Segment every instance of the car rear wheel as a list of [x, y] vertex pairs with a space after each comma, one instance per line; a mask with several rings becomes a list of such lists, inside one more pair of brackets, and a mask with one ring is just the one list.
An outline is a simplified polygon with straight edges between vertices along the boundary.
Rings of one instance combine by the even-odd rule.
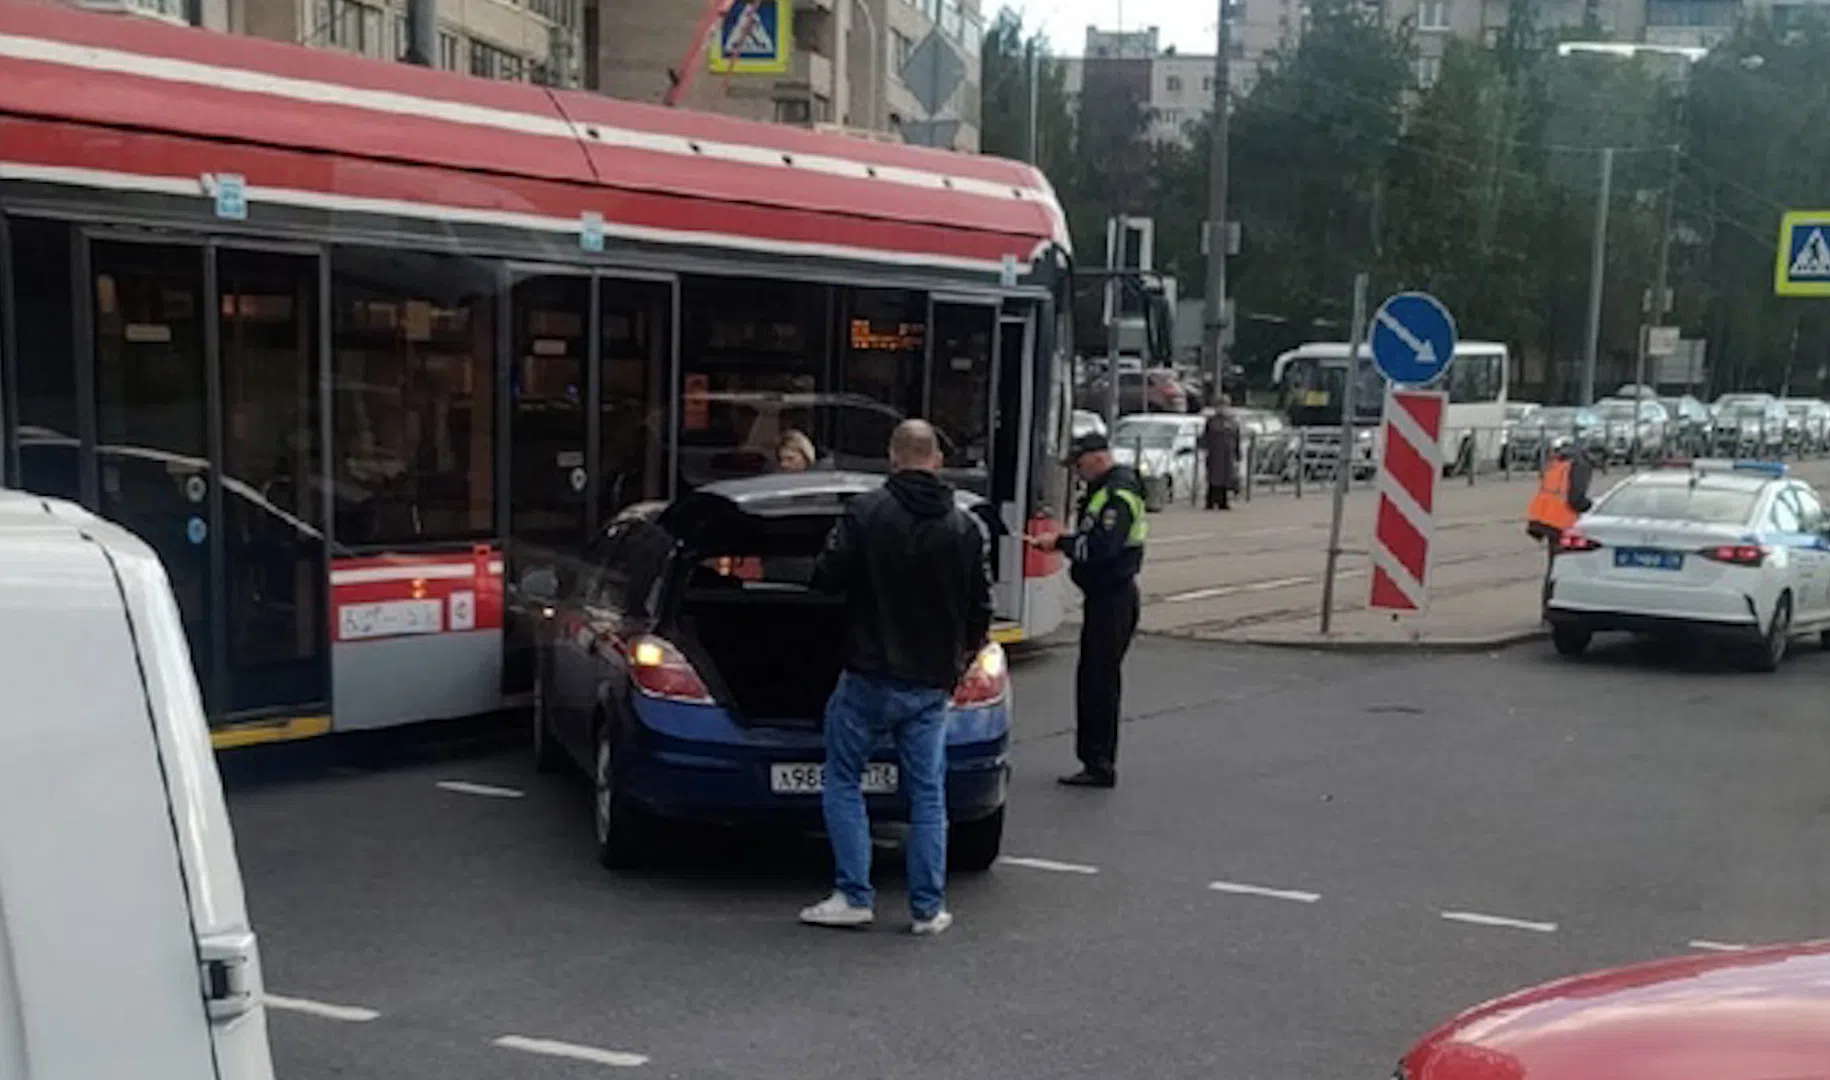
[[1770, 624], [1754, 663], [1755, 671], [1772, 672], [1777, 670], [1786, 656], [1791, 634], [1792, 616], [1792, 602], [1789, 594], [1782, 594], [1778, 601]]
[[978, 820], [956, 823], [950, 826], [948, 841], [949, 867], [956, 872], [973, 873], [986, 871], [995, 863], [1000, 852], [1006, 810], [1000, 806], [992, 815]]
[[1579, 657], [1585, 652], [1592, 639], [1592, 631], [1575, 627], [1555, 627], [1552, 631], [1552, 640], [1557, 653], [1566, 657]]
[[544, 673], [544, 659], [536, 661], [536, 673], [534, 682], [531, 725], [533, 760], [536, 771], [544, 774], [558, 772], [563, 764], [563, 758], [552, 732], [548, 699], [547, 680]]
[[609, 722], [599, 723], [594, 751], [592, 775], [595, 835], [600, 863], [609, 869], [624, 869], [641, 865], [649, 851], [650, 825], [641, 813], [629, 805], [617, 789], [614, 728]]

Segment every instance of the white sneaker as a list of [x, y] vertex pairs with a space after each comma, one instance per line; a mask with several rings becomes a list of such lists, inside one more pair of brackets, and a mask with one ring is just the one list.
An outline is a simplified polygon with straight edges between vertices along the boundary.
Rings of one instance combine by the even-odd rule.
[[861, 928], [869, 926], [874, 920], [873, 908], [853, 906], [842, 893], [835, 892], [826, 899], [801, 911], [799, 917], [801, 922], [810, 925], [834, 928]]
[[920, 936], [937, 936], [945, 932], [953, 923], [953, 916], [949, 911], [943, 909], [927, 919], [916, 919], [911, 926], [911, 933]]

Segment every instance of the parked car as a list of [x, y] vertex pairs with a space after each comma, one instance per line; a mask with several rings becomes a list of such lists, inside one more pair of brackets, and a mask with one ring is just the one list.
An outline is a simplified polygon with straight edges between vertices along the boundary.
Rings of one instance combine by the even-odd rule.
[[[625, 510], [596, 543], [582, 572], [563, 575], [548, 567], [529, 570], [519, 591], [544, 604], [537, 659], [532, 727], [535, 764], [549, 770], [570, 763], [591, 776], [598, 857], [609, 867], [628, 866], [652, 854], [657, 821], [672, 819], [818, 827], [824, 776], [823, 712], [843, 665], [842, 600], [810, 588], [814, 559], [847, 500], [880, 485], [879, 475], [835, 471], [775, 475], [713, 483], [669, 503], [643, 503]], [[1009, 771], [1010, 687], [1003, 651], [993, 643], [980, 651], [952, 696], [947, 734], [950, 861], [957, 870], [984, 870], [1000, 850]], [[907, 820], [908, 807], [893, 753], [878, 750], [864, 780], [873, 820]], [[961, 507], [982, 515], [984, 500], [961, 491]]]
[[1768, 394], [1718, 404], [1715, 408], [1711, 452], [1739, 456], [1778, 456], [1784, 448], [1786, 408]]
[[1509, 445], [1515, 457], [1515, 465], [1524, 462], [1542, 463], [1557, 438], [1568, 437], [1584, 447], [1591, 456], [1599, 460], [1606, 457], [1606, 431], [1600, 416], [1591, 407], [1545, 406], [1534, 413], [1528, 422], [1518, 425], [1510, 434]]
[[1706, 453], [1712, 417], [1709, 407], [1691, 395], [1659, 398], [1671, 420], [1671, 428], [1668, 441], [1670, 450], [1695, 454]]
[[1113, 428], [1110, 436], [1115, 461], [1137, 468], [1153, 503], [1171, 502], [1196, 490], [1204, 483], [1204, 457], [1201, 444], [1206, 418], [1201, 416], [1144, 414], [1122, 417]]
[[0, 728], [0, 895], [0, 1065], [6, 1077], [272, 1079], [259, 945], [247, 914], [233, 835], [181, 615], [166, 573], [153, 549], [125, 529], [62, 500], [0, 490], [0, 684], [6, 687], [6, 721]]
[[1233, 408], [1232, 413], [1240, 429], [1243, 451], [1240, 459], [1254, 477], [1276, 481], [1294, 480], [1302, 442], [1301, 435], [1292, 429], [1282, 414], [1270, 409]]
[[1525, 463], [1535, 463], [1535, 452], [1522, 457], [1515, 437], [1522, 428], [1530, 428], [1542, 407], [1535, 403], [1509, 401], [1506, 405], [1501, 447], [1501, 466], [1508, 468]]
[[1823, 449], [1830, 438], [1830, 405], [1818, 399], [1788, 398], [1780, 401], [1787, 413], [1785, 438], [1787, 449], [1796, 452], [1813, 452]]
[[1595, 410], [1606, 426], [1607, 450], [1610, 459], [1640, 461], [1659, 456], [1664, 452], [1668, 418], [1662, 406], [1648, 398], [1632, 399], [1610, 398], [1596, 403]]
[[1103, 435], [1107, 433], [1107, 426], [1104, 419], [1100, 414], [1084, 409], [1076, 409], [1072, 411], [1071, 424], [1071, 434], [1074, 439], [1093, 434]]
[[1830, 1057], [1830, 941], [1717, 954], [1680, 957], [1582, 975], [1523, 990], [1461, 1012], [1403, 1054], [1396, 1080], [1764, 1080], [1821, 1076]]

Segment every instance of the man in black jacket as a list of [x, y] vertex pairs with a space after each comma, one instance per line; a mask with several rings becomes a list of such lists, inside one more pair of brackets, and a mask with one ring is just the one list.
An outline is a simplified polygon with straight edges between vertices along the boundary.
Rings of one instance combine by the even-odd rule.
[[1059, 782], [1074, 787], [1111, 788], [1116, 784], [1115, 763], [1122, 697], [1121, 666], [1139, 622], [1140, 596], [1135, 579], [1141, 568], [1148, 528], [1142, 484], [1132, 469], [1114, 463], [1106, 436], [1091, 433], [1074, 441], [1069, 460], [1087, 486], [1079, 506], [1076, 531], [1059, 536], [1053, 543], [1071, 559], [1071, 579], [1083, 591], [1084, 601], [1076, 682], [1077, 754], [1083, 769]]
[[992, 616], [987, 535], [980, 521], [957, 506], [953, 489], [938, 476], [943, 461], [935, 431], [925, 421], [908, 420], [897, 427], [890, 445], [891, 475], [883, 488], [854, 498], [831, 533], [814, 572], [814, 586], [846, 597], [845, 667], [825, 715], [826, 764], [822, 806], [835, 857], [837, 888], [827, 900], [803, 910], [801, 921], [820, 926], [864, 927], [874, 919], [869, 820], [860, 784], [870, 753], [885, 734], [894, 735], [900, 758], [900, 779], [909, 796], [911, 832], [906, 853], [913, 929], [916, 934], [940, 934], [953, 922], [944, 904], [947, 833], [945, 723], [951, 693], [988, 638]]

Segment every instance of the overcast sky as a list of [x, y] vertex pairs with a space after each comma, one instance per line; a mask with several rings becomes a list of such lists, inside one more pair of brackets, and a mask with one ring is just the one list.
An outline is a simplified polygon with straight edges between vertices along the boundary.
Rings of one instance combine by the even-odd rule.
[[[1159, 26], [1164, 47], [1173, 46], [1183, 53], [1207, 54], [1213, 51], [1214, 23], [1219, 4], [1205, 0], [1044, 0], [1009, 0], [1008, 4], [1023, 14], [1026, 29], [1044, 29], [1056, 53], [1076, 56], [1083, 51], [1086, 27], [1093, 24], [1104, 30], [1117, 29], [1121, 19], [1126, 31]], [[989, 2], [984, 6], [988, 19], [995, 14], [999, 4]]]

